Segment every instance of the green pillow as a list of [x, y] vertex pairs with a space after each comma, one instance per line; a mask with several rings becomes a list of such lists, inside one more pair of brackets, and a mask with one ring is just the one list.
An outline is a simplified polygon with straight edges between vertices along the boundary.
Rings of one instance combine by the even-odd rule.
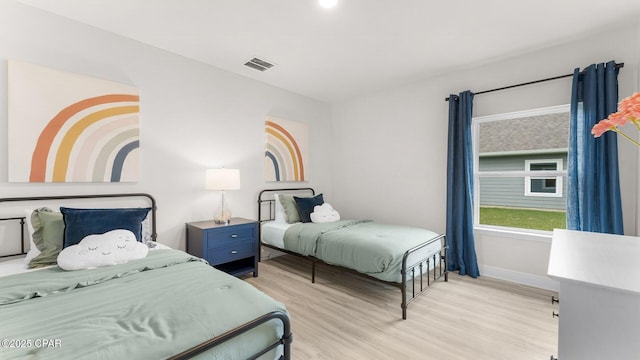
[[57, 257], [63, 246], [64, 224], [62, 213], [54, 212], [48, 208], [35, 209], [31, 216], [31, 221], [34, 229], [33, 238], [34, 243], [41, 253], [30, 261], [28, 265], [29, 268], [36, 268], [56, 264]]
[[293, 223], [302, 222], [299, 214], [297, 205], [292, 195], [286, 195], [280, 194], [279, 197], [280, 202], [284, 210], [286, 217], [286, 223]]

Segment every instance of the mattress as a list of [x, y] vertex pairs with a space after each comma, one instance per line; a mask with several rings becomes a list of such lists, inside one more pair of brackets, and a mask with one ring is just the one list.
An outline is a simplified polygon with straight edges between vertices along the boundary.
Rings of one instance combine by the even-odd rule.
[[284, 222], [272, 221], [270, 222], [266, 222], [262, 224], [261, 233], [261, 241], [266, 244], [279, 248], [284, 249], [284, 236], [287, 229], [295, 225]]
[[0, 277], [17, 274], [36, 271], [46, 268], [47, 267], [32, 269], [27, 269], [25, 262], [24, 257], [20, 257], [0, 262]]

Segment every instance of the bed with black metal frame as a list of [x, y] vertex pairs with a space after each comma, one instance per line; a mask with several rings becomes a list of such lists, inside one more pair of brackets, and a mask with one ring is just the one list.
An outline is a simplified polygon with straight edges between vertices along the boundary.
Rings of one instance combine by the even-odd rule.
[[[299, 196], [313, 196], [317, 193], [311, 187], [300, 188], [265, 189], [259, 192], [257, 200], [258, 205], [259, 237], [262, 246], [309, 260], [311, 264], [311, 271], [312, 283], [315, 283], [316, 264], [322, 264], [333, 267], [370, 279], [399, 288], [401, 292], [401, 300], [402, 318], [407, 320], [407, 311], [408, 305], [438, 280], [443, 278], [446, 283], [448, 279], [448, 272], [446, 264], [447, 249], [446, 238], [444, 234], [440, 234], [430, 239], [421, 244], [406, 250], [403, 255], [401, 269], [401, 282], [389, 282], [354, 270], [347, 267], [329, 264], [316, 257], [304, 255], [262, 242], [262, 224], [275, 220], [275, 194], [293, 194]], [[412, 255], [424, 252], [426, 248], [436, 242], [440, 242], [440, 250], [415, 259]], [[426, 270], [422, 267], [426, 265]]]
[[[276, 310], [262, 315], [250, 321], [240, 324], [216, 336], [167, 358], [171, 360], [177, 360], [188, 359], [213, 349], [248, 332], [253, 329], [272, 320], [282, 325], [283, 332], [280, 338], [276, 340], [247, 359], [256, 359], [282, 345], [281, 355], [277, 358], [284, 360], [291, 359], [291, 347], [292, 337], [290, 320], [288, 315], [285, 311]], [[150, 204], [151, 222], [151, 229], [150, 240], [155, 242], [157, 237], [156, 226], [156, 199], [150, 195], [145, 193], [131, 193], [127, 194], [105, 194], [77, 195], [43, 196], [0, 198], [0, 205], [11, 203], [22, 203], [46, 201], [89, 199], [124, 198], [142, 198]], [[14, 221], [20, 223], [21, 249], [18, 253], [1, 255], [0, 258], [5, 258], [25, 255], [25, 216], [6, 216], [0, 218], [1, 223]], [[215, 269], [211, 267], [211, 271], [220, 271]], [[241, 278], [236, 280], [242, 282]]]

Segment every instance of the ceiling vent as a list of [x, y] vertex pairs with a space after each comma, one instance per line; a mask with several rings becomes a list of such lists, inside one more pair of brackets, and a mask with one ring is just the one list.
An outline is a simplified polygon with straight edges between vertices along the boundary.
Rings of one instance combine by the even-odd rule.
[[251, 68], [261, 71], [265, 71], [273, 67], [275, 65], [268, 61], [258, 58], [254, 57], [254, 58], [246, 62], [244, 65]]

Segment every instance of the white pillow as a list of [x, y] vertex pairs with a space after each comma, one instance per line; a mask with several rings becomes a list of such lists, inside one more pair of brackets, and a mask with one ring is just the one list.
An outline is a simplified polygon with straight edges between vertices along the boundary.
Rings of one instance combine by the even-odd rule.
[[330, 204], [325, 202], [321, 205], [314, 206], [314, 211], [310, 215], [311, 221], [314, 223], [319, 223], [334, 222], [340, 220], [340, 215]]
[[35, 209], [25, 209], [25, 219], [27, 226], [27, 232], [28, 232], [27, 236], [29, 240], [29, 249], [24, 260], [24, 264], [29, 264], [30, 261], [41, 253], [41, 252], [36, 246], [33, 240], [33, 236], [34, 230], [33, 225], [31, 221], [31, 216], [34, 210]]
[[99, 267], [126, 263], [132, 260], [143, 258], [147, 256], [149, 249], [146, 244], [137, 241], [135, 235], [130, 230], [120, 229], [116, 229], [103, 234], [89, 235], [85, 237], [76, 245], [69, 246], [63, 249], [59, 254], [57, 259], [57, 263], [59, 267], [65, 270], [72, 270], [89, 269]]
[[274, 194], [275, 206], [275, 216], [274, 221], [277, 222], [282, 223], [286, 223], [286, 214], [282, 205], [280, 201], [280, 195], [278, 194]]

